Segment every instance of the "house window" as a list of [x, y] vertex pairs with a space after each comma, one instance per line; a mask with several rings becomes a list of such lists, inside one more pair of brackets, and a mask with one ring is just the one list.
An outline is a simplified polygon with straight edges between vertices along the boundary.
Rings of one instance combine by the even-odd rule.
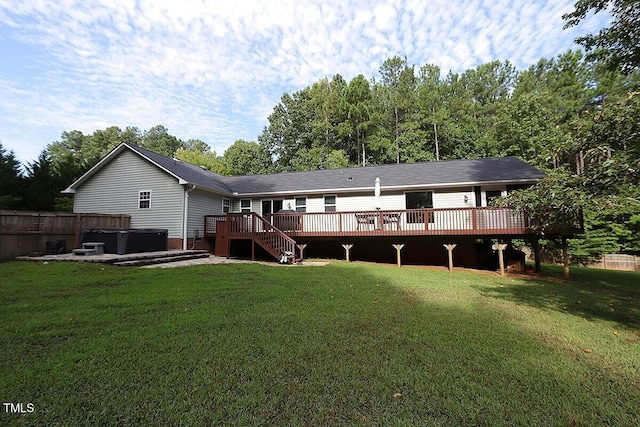
[[230, 208], [231, 202], [230, 204], [230, 199], [226, 198], [223, 198], [222, 201], [222, 212], [224, 213], [228, 213], [230, 212]]
[[330, 196], [324, 196], [324, 211], [327, 212], [335, 212], [336, 210], [336, 198], [335, 194]]
[[151, 191], [139, 191], [139, 209], [150, 209], [151, 195]]
[[306, 212], [306, 206], [307, 198], [305, 197], [298, 197], [300, 198], [295, 198], [295, 208], [296, 212]]
[[[405, 193], [406, 209], [433, 209], [433, 191], [427, 191], [425, 192], [409, 192]], [[407, 223], [425, 223], [424, 213], [422, 212], [409, 212], [407, 215]], [[429, 212], [428, 217], [429, 224], [434, 222], [433, 212]]]
[[242, 199], [240, 202], [240, 211], [243, 213], [250, 213], [251, 211], [251, 200], [249, 199]]

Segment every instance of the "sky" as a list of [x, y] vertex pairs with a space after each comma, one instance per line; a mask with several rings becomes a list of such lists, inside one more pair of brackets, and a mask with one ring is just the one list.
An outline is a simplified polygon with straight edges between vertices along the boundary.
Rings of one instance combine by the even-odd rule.
[[284, 93], [294, 93], [323, 78], [340, 74], [348, 81], [361, 73], [368, 79], [379, 77], [379, 69], [383, 61], [396, 55], [407, 58], [409, 65], [436, 64], [444, 73], [464, 71], [494, 60], [509, 61], [520, 71], [544, 58], [551, 58], [577, 47], [573, 39], [588, 32], [596, 32], [610, 21], [606, 14], [591, 16], [579, 27], [563, 30], [562, 14], [572, 11], [575, 0], [262, 0], [104, 0], [0, 0], [0, 143], [23, 163], [34, 161], [47, 144], [59, 140], [63, 131], [79, 130], [86, 134], [112, 126], [134, 126], [143, 131], [161, 123], [178, 139], [202, 139], [219, 155], [238, 138], [255, 142]]

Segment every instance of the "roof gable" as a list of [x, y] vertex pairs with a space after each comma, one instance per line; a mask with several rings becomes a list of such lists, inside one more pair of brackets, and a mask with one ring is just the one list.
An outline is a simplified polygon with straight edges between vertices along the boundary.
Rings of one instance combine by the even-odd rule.
[[100, 170], [105, 167], [114, 159], [124, 151], [129, 150], [158, 167], [162, 171], [175, 178], [178, 184], [194, 184], [199, 187], [224, 194], [229, 194], [232, 192], [229, 187], [225, 185], [223, 176], [212, 172], [190, 163], [175, 159], [171, 159], [138, 146], [131, 144], [123, 143], [110, 152], [93, 167], [81, 177], [69, 186], [63, 193], [72, 193]]

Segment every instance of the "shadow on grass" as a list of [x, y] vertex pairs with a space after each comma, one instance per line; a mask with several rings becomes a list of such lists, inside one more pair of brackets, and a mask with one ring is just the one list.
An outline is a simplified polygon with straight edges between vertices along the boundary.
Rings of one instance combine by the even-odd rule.
[[[20, 300], [20, 283], [0, 288], [17, 299], [9, 304], [0, 300], [0, 330], [2, 334], [0, 385], [5, 401], [33, 402], [37, 411], [28, 415], [0, 414], [0, 424], [195, 425], [467, 425], [633, 425], [638, 418], [638, 377], [624, 378], [588, 363], [590, 355], [558, 353], [484, 304], [474, 288], [477, 276], [374, 266], [339, 264], [316, 269], [243, 265], [189, 268], [154, 272], [136, 270], [122, 287], [91, 287], [91, 283], [119, 283], [125, 279], [117, 268], [77, 279], [83, 290], [55, 301], [43, 299], [36, 313]], [[17, 338], [36, 334], [47, 337], [75, 336], [76, 340], [37, 349]], [[51, 282], [43, 294], [70, 288], [68, 284]], [[35, 284], [28, 297], [32, 301], [41, 298]], [[69, 319], [70, 308], [74, 308], [77, 322]]]
[[483, 291], [492, 296], [535, 307], [545, 309], [561, 311], [583, 317], [588, 320], [599, 319], [615, 322], [625, 326], [640, 330], [640, 273], [632, 272], [611, 271], [578, 267], [572, 267], [570, 280], [562, 279], [561, 267], [553, 266], [545, 266], [543, 272], [540, 276], [523, 277], [519, 284], [513, 284], [501, 287], [482, 287]]

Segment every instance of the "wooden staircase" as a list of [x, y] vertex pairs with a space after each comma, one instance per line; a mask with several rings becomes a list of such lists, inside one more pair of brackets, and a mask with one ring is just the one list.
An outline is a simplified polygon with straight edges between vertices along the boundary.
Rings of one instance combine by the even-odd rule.
[[226, 219], [229, 226], [228, 235], [229, 239], [251, 239], [281, 263], [293, 263], [299, 261], [296, 257], [296, 242], [282, 231], [274, 226], [269, 222], [255, 212], [249, 213], [228, 213]]
[[261, 217], [256, 214], [260, 228], [264, 231], [256, 232], [254, 235], [253, 240], [264, 249], [278, 260], [278, 262], [285, 264], [290, 264], [296, 262], [295, 245], [295, 241], [288, 236], [283, 232]]

